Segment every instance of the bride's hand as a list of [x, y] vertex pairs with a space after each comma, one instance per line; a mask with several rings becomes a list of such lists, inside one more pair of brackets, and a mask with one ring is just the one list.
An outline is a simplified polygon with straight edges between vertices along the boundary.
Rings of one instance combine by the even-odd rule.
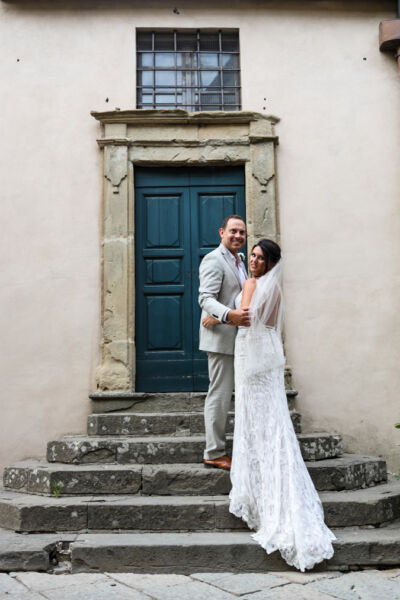
[[220, 323], [218, 320], [211, 316], [208, 316], [202, 319], [202, 325], [206, 328], [213, 326]]

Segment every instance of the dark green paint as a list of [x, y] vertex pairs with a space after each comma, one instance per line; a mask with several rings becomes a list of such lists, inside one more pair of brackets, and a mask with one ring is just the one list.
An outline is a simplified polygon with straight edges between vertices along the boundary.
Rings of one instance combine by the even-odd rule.
[[200, 310], [198, 304], [198, 271], [200, 262], [204, 255], [220, 244], [218, 229], [224, 216], [234, 213], [241, 214], [245, 219], [244, 174], [242, 166], [222, 168], [204, 169], [173, 168], [169, 169], [135, 168], [135, 194], [136, 310], [136, 390], [149, 392], [188, 391], [202, 391], [207, 389], [208, 383], [206, 354], [198, 350]]

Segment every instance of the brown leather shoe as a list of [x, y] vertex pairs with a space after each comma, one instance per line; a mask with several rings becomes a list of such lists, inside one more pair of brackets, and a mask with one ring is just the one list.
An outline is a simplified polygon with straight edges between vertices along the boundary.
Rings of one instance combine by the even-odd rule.
[[204, 459], [204, 466], [207, 468], [218, 468], [226, 470], [230, 470], [231, 468], [231, 461], [230, 457], [225, 455], [226, 456], [219, 457], [215, 459], [211, 460]]

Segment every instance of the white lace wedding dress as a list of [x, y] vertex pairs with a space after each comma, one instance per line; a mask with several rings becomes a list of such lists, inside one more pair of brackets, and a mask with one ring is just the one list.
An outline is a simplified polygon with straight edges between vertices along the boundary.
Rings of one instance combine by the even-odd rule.
[[[284, 356], [280, 337], [275, 328], [259, 323], [256, 328], [240, 327], [237, 334], [235, 352], [235, 425], [231, 475], [230, 512], [245, 521], [251, 529], [257, 530], [252, 536], [268, 553], [278, 550], [287, 563], [303, 571], [333, 556], [332, 540], [337, 539], [325, 524], [322, 505], [304, 463], [288, 410], [284, 381]], [[236, 304], [240, 307], [240, 296]], [[249, 370], [249, 360], [253, 363]]]

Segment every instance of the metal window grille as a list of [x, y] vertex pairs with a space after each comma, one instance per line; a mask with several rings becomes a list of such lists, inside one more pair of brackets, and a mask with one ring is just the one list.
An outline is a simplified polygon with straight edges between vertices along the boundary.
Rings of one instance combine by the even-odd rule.
[[240, 89], [239, 36], [237, 31], [219, 30], [212, 31], [194, 30], [155, 31], [137, 30], [137, 108], [182, 108], [189, 111], [234, 110], [241, 110]]

